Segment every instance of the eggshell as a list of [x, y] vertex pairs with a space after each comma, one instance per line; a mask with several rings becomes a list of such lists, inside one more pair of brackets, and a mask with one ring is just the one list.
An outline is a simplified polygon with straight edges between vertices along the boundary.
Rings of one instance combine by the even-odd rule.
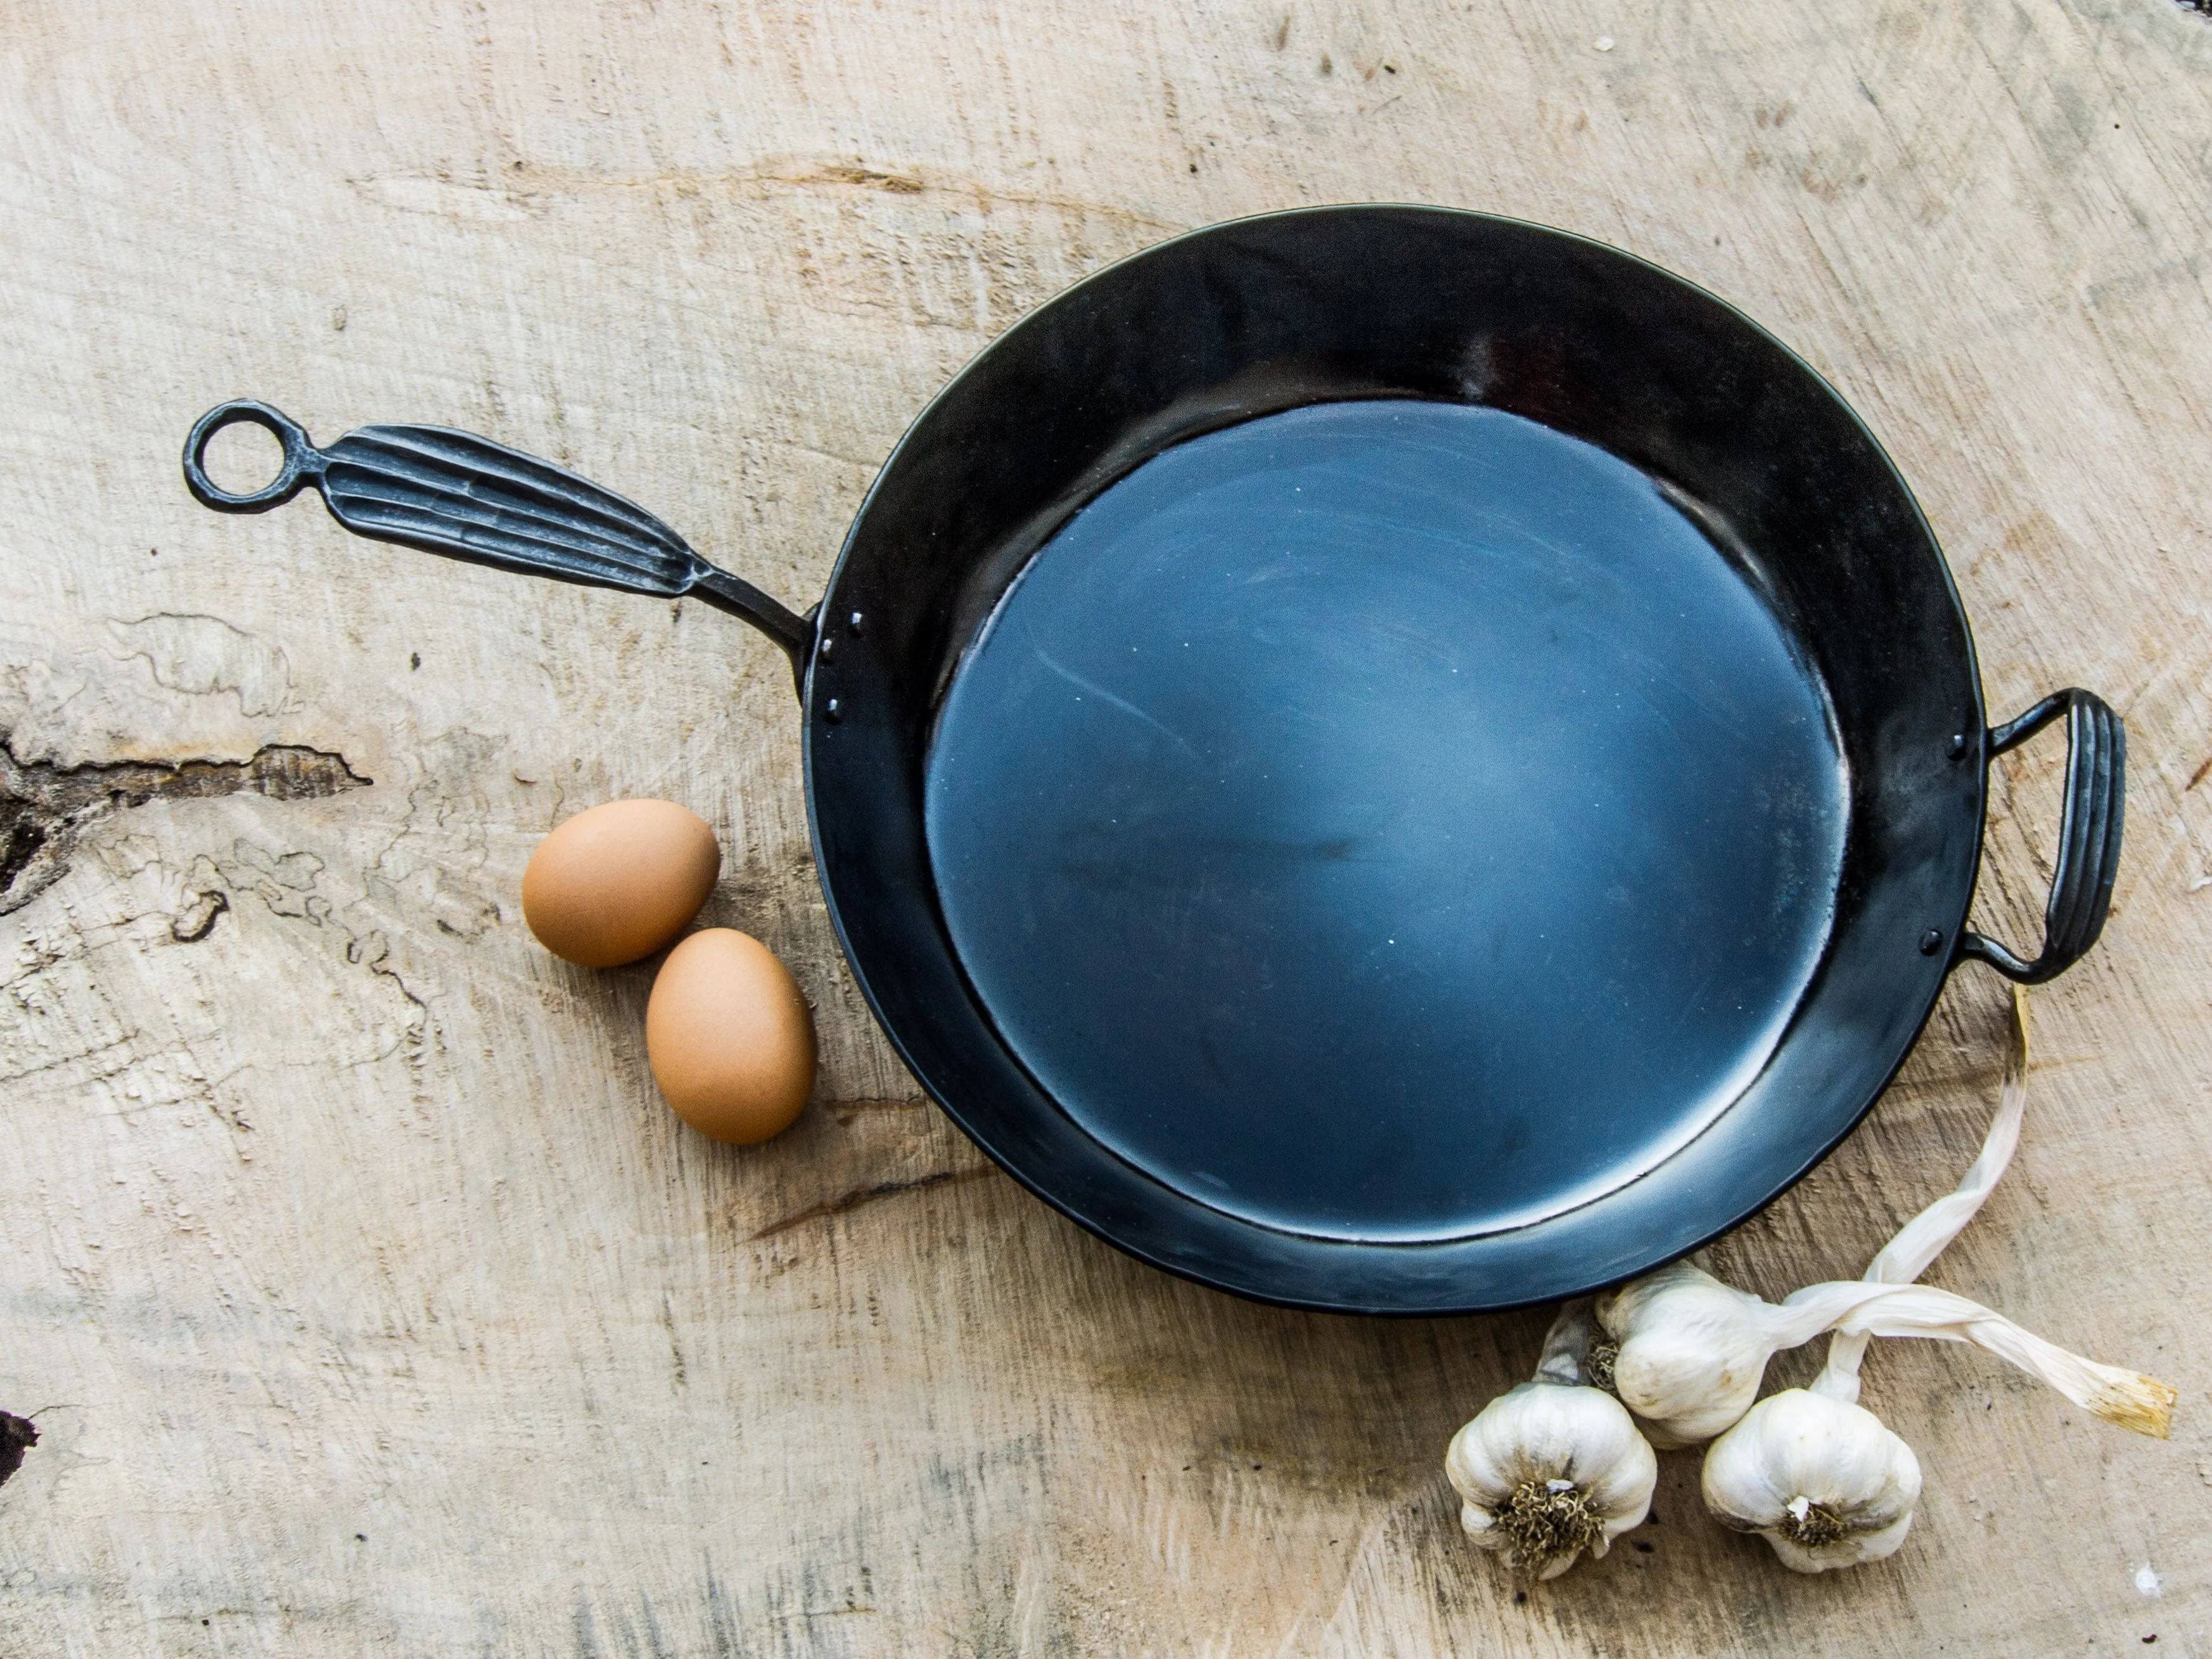
[[607, 967], [633, 962], [657, 951], [678, 936], [704, 903], [719, 873], [721, 854], [710, 828], [694, 812], [667, 800], [641, 799], [614, 801], [591, 808], [566, 820], [538, 846], [523, 874], [521, 896], [525, 919], [534, 935], [555, 955], [584, 966]]
[[647, 1045], [653, 1073], [669, 1103], [684, 1121], [712, 1139], [750, 1145], [778, 1134], [797, 1117], [812, 1090], [817, 1055], [811, 1012], [794, 980], [776, 957], [757, 940], [737, 930], [716, 927], [691, 934], [672, 950], [656, 978], [647, 1010]]

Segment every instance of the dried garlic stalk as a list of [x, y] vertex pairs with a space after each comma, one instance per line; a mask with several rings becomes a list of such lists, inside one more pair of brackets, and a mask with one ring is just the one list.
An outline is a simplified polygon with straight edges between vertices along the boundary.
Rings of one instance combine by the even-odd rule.
[[2099, 1417], [2138, 1433], [2166, 1438], [2177, 1391], [2161, 1382], [2072, 1354], [1981, 1305], [1944, 1291], [1911, 1284], [1976, 1213], [2008, 1166], [2019, 1139], [2024, 1110], [2030, 1030], [2026, 993], [2014, 987], [2013, 1032], [1996, 1111], [1979, 1156], [1956, 1189], [1907, 1223], [1869, 1265], [1864, 1278], [1903, 1286], [1898, 1293], [1863, 1304], [1838, 1321], [1826, 1365], [1813, 1387], [1827, 1397], [1856, 1401], [1859, 1361], [1870, 1336], [1906, 1336], [1970, 1342], [2033, 1375]]
[[[1701, 1443], [1725, 1431], [1751, 1408], [1771, 1354], [1838, 1328], [1845, 1315], [1878, 1285], [1908, 1283], [1917, 1276], [1977, 1212], [2008, 1164], [2018, 1140], [2023, 1109], [2027, 1033], [2025, 995], [2015, 993], [2014, 1038], [1996, 1111], [1980, 1155], [1959, 1188], [1915, 1216], [1877, 1256], [1857, 1288], [1841, 1281], [1807, 1287], [1776, 1305], [1728, 1285], [1687, 1262], [1676, 1262], [1598, 1298], [1597, 1315], [1612, 1340], [1608, 1384], [1641, 1420], [1654, 1444], [1664, 1449]], [[1849, 1403], [1856, 1398], [1856, 1372], [1866, 1340], [1849, 1334], [1832, 1343], [1831, 1363], [1837, 1371], [1826, 1391]]]
[[[1934, 1202], [1905, 1224], [1874, 1259], [1862, 1276], [1865, 1280], [1893, 1284], [1916, 1282], [1978, 1211], [2008, 1167], [2018, 1144], [2023, 1123], [2031, 1031], [2026, 988], [2012, 986], [2012, 1027], [2000, 1087], [1999, 1102], [1978, 1155], [1955, 1190]], [[1840, 1331], [1832, 1337], [1826, 1365], [1814, 1387], [1820, 1394], [1849, 1403], [1857, 1401], [1859, 1368], [1869, 1339], [1867, 1335]]]
[[[1910, 1528], [1923, 1479], [1917, 1461], [1908, 1444], [1859, 1404], [1859, 1367], [1870, 1337], [1839, 1331], [1832, 1336], [1827, 1364], [1809, 1389], [1785, 1390], [1753, 1405], [1741, 1421], [1714, 1442], [1705, 1458], [1700, 1482], [1708, 1507], [1726, 1525], [1764, 1536], [1784, 1565], [1800, 1572], [1816, 1573], [1887, 1557], [1900, 1547]], [[2014, 987], [2013, 1029], [1998, 1102], [1980, 1152], [1957, 1188], [1911, 1218], [1878, 1255], [1863, 1276], [1868, 1281], [1902, 1285], [1916, 1279], [1978, 1210], [2006, 1169], [2017, 1146], [2024, 1112], [2028, 1030], [2026, 994]]]
[[[1877, 1418], [1841, 1394], [1839, 1383], [1856, 1392], [1856, 1377], [1830, 1369], [1808, 1389], [1789, 1389], [1760, 1401], [1711, 1446], [1700, 1480], [1707, 1505], [1725, 1525], [1764, 1534], [1786, 1565], [1814, 1573], [1887, 1555], [1903, 1541], [1921, 1486], [1919, 1466], [1910, 1448]], [[1892, 1286], [1847, 1314], [1838, 1328], [1845, 1335], [1929, 1338], [1966, 1342], [2007, 1359], [2106, 1420], [2144, 1435], [2166, 1438], [2176, 1391], [2164, 1382], [2064, 1351], [1982, 1305], [1931, 1286]]]
[[2154, 1380], [2069, 1354], [1986, 1309], [1947, 1292], [1910, 1285], [1978, 1211], [2006, 1168], [2017, 1145], [2024, 1108], [2029, 1028], [2025, 995], [2015, 988], [2014, 1030], [1997, 1108], [1980, 1154], [1957, 1189], [1908, 1222], [1868, 1268], [1865, 1279], [1906, 1287], [1860, 1304], [1839, 1322], [1826, 1368], [1808, 1389], [1789, 1389], [1758, 1402], [1708, 1450], [1700, 1482], [1708, 1506], [1726, 1525], [1763, 1534], [1786, 1565], [1808, 1574], [1878, 1559], [1895, 1552], [1907, 1534], [1921, 1486], [1920, 1467], [1909, 1445], [1857, 1403], [1859, 1364], [1870, 1335], [1938, 1337], [1972, 1342], [2026, 1369], [2109, 1421], [2163, 1438], [2175, 1392]]
[[2126, 1369], [2095, 1362], [2057, 1346], [1991, 1310], [1948, 1291], [1916, 1285], [1886, 1289], [1881, 1297], [1858, 1306], [1839, 1321], [1837, 1328], [1848, 1334], [1943, 1340], [1968, 1343], [2005, 1360], [2042, 1381], [2100, 1418], [2135, 1432], [2166, 1439], [2178, 1391], [2167, 1384]]

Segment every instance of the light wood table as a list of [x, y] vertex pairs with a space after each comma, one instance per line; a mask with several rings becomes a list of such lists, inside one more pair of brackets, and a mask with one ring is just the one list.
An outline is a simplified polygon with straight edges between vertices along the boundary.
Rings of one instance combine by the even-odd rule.
[[[1136, 3], [326, 0], [15, 0], [0, 30], [0, 800], [14, 822], [0, 941], [0, 1408], [37, 1414], [41, 1441], [0, 1494], [0, 1653], [58, 1655], [1886, 1654], [2200, 1652], [2212, 1644], [2212, 1229], [2211, 936], [2212, 21], [2167, 0]], [[1911, 1541], [1887, 1565], [1808, 1581], [1704, 1516], [1692, 1456], [1665, 1456], [1655, 1525], [1526, 1599], [1464, 1544], [1438, 1462], [1452, 1429], [1532, 1364], [1543, 1316], [1375, 1323], [1252, 1307], [1142, 1269], [1024, 1196], [917, 1097], [841, 967], [811, 874], [786, 667], [756, 635], [708, 611], [520, 580], [346, 538], [311, 500], [261, 520], [217, 519], [185, 497], [175, 455], [191, 418], [225, 396], [266, 398], [325, 437], [380, 419], [456, 424], [559, 459], [655, 508], [713, 556], [796, 605], [811, 600], [878, 462], [935, 387], [1002, 327], [1077, 276], [1184, 228], [1267, 208], [1348, 199], [1431, 200], [1534, 218], [1622, 245], [1741, 305], [1832, 377], [1897, 457], [1942, 536], [1975, 623], [1993, 713], [2075, 682], [2110, 696], [2132, 736], [2127, 860], [2102, 947], [2036, 1000], [2039, 1050], [2018, 1168], [1934, 1279], [2183, 1390], [2171, 1444], [2131, 1438], [1966, 1351], [1891, 1344], [1869, 1363], [1868, 1398], [1920, 1451], [1928, 1486]], [[717, 824], [729, 858], [707, 920], [757, 932], [791, 962], [820, 1013], [820, 1100], [780, 1142], [738, 1152], [692, 1137], [657, 1102], [641, 1049], [648, 970], [571, 970], [533, 946], [516, 913], [524, 859], [565, 812], [631, 793], [672, 795]], [[1811, 1180], [1718, 1249], [1726, 1272], [1765, 1293], [1856, 1271], [1892, 1226], [1956, 1179], [1995, 1099], [2002, 990], [1967, 969], [1874, 1116]], [[2008, 759], [1995, 791], [1979, 924], [2032, 939], [2049, 870], [2063, 742]]]

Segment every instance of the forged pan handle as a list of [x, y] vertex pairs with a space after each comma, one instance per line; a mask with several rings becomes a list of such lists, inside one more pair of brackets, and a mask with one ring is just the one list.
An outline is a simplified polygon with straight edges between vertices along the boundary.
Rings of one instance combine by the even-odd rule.
[[2051, 979], [2075, 963], [2094, 945], [2104, 926], [2118, 866], [2124, 817], [2125, 741], [2124, 723], [2107, 704], [2090, 692], [2075, 687], [2053, 694], [2012, 721], [1988, 732], [1986, 752], [1991, 758], [2022, 743], [2064, 714], [2069, 745], [2057, 868], [2046, 909], [2045, 942], [2034, 961], [2025, 962], [2004, 945], [1972, 931], [1961, 934], [1958, 956], [1981, 961], [2020, 984], [2038, 984]]
[[[472, 434], [432, 426], [371, 426], [356, 429], [319, 451], [297, 423], [268, 404], [242, 398], [218, 405], [195, 422], [182, 453], [185, 480], [196, 500], [217, 512], [259, 513], [289, 501], [305, 485], [313, 484], [340, 525], [356, 533], [502, 569], [672, 599], [690, 595], [751, 623], [786, 652], [801, 684], [815, 632], [811, 624], [754, 586], [701, 558], [672, 529], [641, 508], [559, 467]], [[276, 436], [283, 448], [283, 466], [270, 485], [242, 495], [222, 490], [210, 479], [204, 467], [204, 449], [216, 433], [239, 422], [257, 424]]]

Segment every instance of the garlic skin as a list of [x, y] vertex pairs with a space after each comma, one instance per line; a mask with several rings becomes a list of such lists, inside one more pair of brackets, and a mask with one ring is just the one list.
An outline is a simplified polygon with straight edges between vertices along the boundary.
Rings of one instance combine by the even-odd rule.
[[1656, 1455], [1627, 1411], [1613, 1397], [1584, 1382], [1583, 1361], [1595, 1328], [1587, 1301], [1567, 1304], [1552, 1327], [1535, 1378], [1495, 1399], [1455, 1434], [1447, 1452], [1444, 1471], [1462, 1500], [1462, 1525], [1476, 1547], [1503, 1555], [1507, 1566], [1549, 1580], [1567, 1571], [1586, 1549], [1594, 1559], [1606, 1554], [1613, 1538], [1641, 1523], [1648, 1513], [1657, 1475]]
[[1764, 1536], [1785, 1565], [1802, 1573], [1816, 1573], [1886, 1557], [1899, 1549], [1909, 1530], [1922, 1483], [1920, 1466], [1911, 1448], [1863, 1407], [1825, 1395], [1795, 1388], [1759, 1401], [1706, 1451], [1700, 1483], [1706, 1504], [1723, 1525]]
[[1772, 1353], [1810, 1340], [1863, 1302], [1883, 1296], [1889, 1287], [1862, 1281], [1838, 1281], [1807, 1287], [1778, 1305], [1727, 1285], [1686, 1261], [1678, 1261], [1596, 1298], [1595, 1316], [1617, 1346], [1610, 1359], [1613, 1390], [1636, 1416], [1656, 1448], [1669, 1449], [1701, 1443], [1732, 1426], [1752, 1407]]

